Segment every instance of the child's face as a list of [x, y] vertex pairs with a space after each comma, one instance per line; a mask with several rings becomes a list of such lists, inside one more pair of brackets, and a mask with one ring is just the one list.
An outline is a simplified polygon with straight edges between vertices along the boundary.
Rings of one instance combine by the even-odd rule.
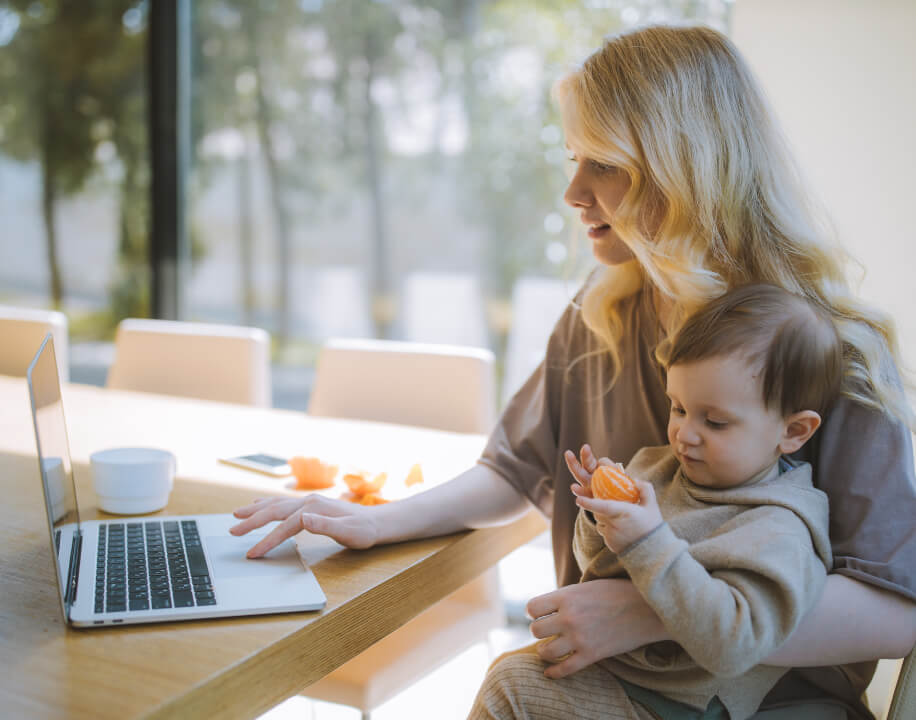
[[696, 484], [709, 487], [724, 488], [738, 486], [771, 465], [784, 450], [787, 423], [778, 410], [764, 407], [759, 377], [739, 354], [709, 358], [668, 368], [667, 389], [671, 404], [668, 428], [668, 439], [688, 478]]

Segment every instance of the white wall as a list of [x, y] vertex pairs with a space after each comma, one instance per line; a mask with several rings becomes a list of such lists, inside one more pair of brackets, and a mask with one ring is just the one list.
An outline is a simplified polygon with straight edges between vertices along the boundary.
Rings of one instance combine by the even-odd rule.
[[771, 100], [816, 196], [827, 208], [847, 249], [867, 267], [860, 295], [894, 315], [900, 335], [905, 363], [916, 369], [916, 231], [913, 220], [916, 207], [916, 0], [735, 0], [731, 36], [745, 54]]

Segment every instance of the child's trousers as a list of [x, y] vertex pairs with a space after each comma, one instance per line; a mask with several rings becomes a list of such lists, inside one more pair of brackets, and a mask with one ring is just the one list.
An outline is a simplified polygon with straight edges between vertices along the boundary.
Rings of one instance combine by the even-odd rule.
[[554, 680], [545, 677], [543, 673], [548, 664], [537, 655], [534, 644], [498, 657], [491, 666], [477, 695], [468, 720], [568, 720], [572, 718], [587, 720], [659, 720], [657, 715], [629, 698], [623, 688], [613, 675], [595, 664], [564, 678]]

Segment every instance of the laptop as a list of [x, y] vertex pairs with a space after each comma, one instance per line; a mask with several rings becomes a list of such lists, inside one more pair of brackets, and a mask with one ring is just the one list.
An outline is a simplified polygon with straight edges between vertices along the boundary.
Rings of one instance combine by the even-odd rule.
[[51, 554], [55, 560], [63, 615], [67, 623], [79, 628], [318, 610], [326, 605], [325, 595], [311, 570], [303, 562], [293, 540], [287, 540], [262, 559], [247, 560], [244, 553], [266, 533], [234, 537], [227, 530], [239, 521], [229, 514], [211, 514], [187, 516], [120, 516], [104, 520], [80, 521], [52, 335], [47, 334], [27, 371], [27, 376], [43, 492], [46, 505]]

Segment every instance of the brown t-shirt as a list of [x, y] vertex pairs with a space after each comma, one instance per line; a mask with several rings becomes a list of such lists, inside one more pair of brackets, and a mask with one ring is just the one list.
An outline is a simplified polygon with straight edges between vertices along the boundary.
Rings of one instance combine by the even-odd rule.
[[[622, 368], [615, 385], [607, 390], [612, 367], [597, 338], [585, 326], [578, 308], [582, 290], [557, 323], [550, 338], [545, 359], [506, 407], [479, 461], [498, 473], [528, 498], [550, 519], [556, 575], [560, 586], [579, 582], [579, 570], [571, 549], [577, 509], [569, 488], [572, 480], [562, 455], [567, 448], [576, 451], [588, 441], [597, 456], [606, 456], [626, 465], [641, 447], [665, 444], [669, 406], [665, 391], [665, 375], [652, 354], [661, 334], [657, 316], [642, 292], [622, 302], [621, 308], [626, 334], [621, 348]], [[835, 403], [818, 432], [795, 457], [812, 464], [814, 484], [829, 496], [833, 570], [916, 600], [916, 489], [911, 433], [904, 423], [842, 397]], [[805, 681], [854, 701], [872, 673], [862, 665], [831, 669], [828, 673], [805, 672]], [[813, 695], [798, 687], [790, 692], [801, 695]]]

